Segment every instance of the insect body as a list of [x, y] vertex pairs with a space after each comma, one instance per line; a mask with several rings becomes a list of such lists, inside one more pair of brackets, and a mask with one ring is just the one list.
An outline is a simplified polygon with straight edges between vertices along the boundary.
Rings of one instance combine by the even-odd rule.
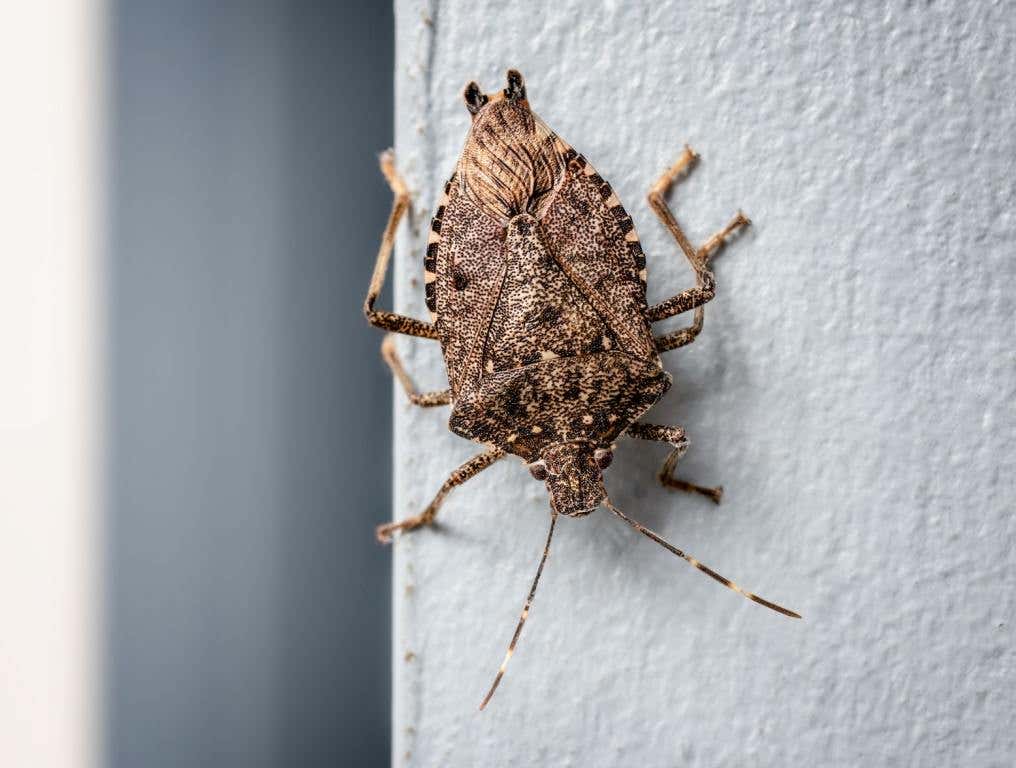
[[[398, 359], [391, 335], [381, 345], [384, 357], [414, 403], [423, 406], [451, 405], [450, 430], [487, 448], [453, 473], [423, 514], [378, 528], [379, 540], [432, 522], [447, 492], [510, 453], [524, 460], [534, 477], [545, 482], [550, 498], [551, 524], [544, 553], [505, 660], [481, 708], [495, 691], [524, 624], [547, 555], [557, 515], [584, 516], [601, 506], [712, 577], [754, 601], [794, 618], [798, 615], [743, 590], [619, 511], [608, 499], [601, 475], [611, 462], [615, 440], [622, 434], [672, 445], [659, 477], [666, 486], [699, 493], [719, 501], [721, 489], [701, 487], [675, 478], [672, 472], [688, 444], [682, 427], [647, 424], [638, 419], [665, 394], [672, 380], [663, 369], [659, 353], [691, 343], [702, 328], [704, 304], [715, 295], [709, 259], [731, 233], [749, 223], [741, 213], [697, 250], [686, 239], [663, 198], [671, 185], [696, 159], [689, 148], [649, 192], [650, 204], [673, 236], [696, 273], [696, 286], [652, 307], [646, 303], [646, 260], [632, 222], [610, 186], [582, 156], [556, 135], [531, 111], [521, 74], [510, 69], [505, 90], [488, 96], [471, 82], [463, 93], [472, 121], [466, 144], [434, 217], [424, 262], [426, 297], [431, 323], [375, 310], [399, 220], [409, 205], [408, 194], [389, 153], [382, 157], [382, 169], [396, 196], [364, 307], [370, 322], [392, 332], [440, 340], [451, 387], [441, 392], [417, 393]], [[694, 309], [691, 326], [654, 337], [650, 323]]]

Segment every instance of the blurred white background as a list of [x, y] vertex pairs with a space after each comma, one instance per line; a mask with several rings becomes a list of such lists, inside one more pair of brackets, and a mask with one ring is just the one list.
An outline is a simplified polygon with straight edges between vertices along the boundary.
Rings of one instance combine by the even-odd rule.
[[101, 724], [99, 630], [99, 503], [100, 425], [101, 225], [105, 195], [102, 170], [104, 10], [100, 2], [63, 0], [0, 5], [0, 360], [0, 747], [0, 766], [73, 766], [91, 764], [97, 759]]
[[389, 737], [389, 553], [374, 543], [373, 527], [390, 515], [390, 382], [377, 353], [379, 340], [362, 318], [361, 303], [390, 200], [375, 159], [392, 142], [392, 9], [385, 4], [271, 0], [113, 0], [109, 2], [63, 1], [0, 4], [0, 724], [0, 767], [334, 765], [343, 758], [362, 766], [387, 763]]

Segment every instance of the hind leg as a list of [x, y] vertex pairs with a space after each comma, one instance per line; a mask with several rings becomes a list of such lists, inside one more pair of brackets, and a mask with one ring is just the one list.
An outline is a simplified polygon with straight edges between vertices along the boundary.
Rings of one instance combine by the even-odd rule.
[[421, 513], [403, 520], [378, 526], [376, 533], [377, 538], [380, 543], [390, 543], [394, 532], [399, 530], [404, 531], [412, 530], [432, 523], [441, 505], [448, 494], [456, 487], [464, 483], [505, 456], [505, 452], [499, 449], [493, 448], [474, 457], [453, 471], [426, 509]]
[[689, 446], [689, 442], [682, 427], [658, 425], [636, 422], [627, 429], [627, 434], [638, 439], [669, 443], [673, 448], [667, 457], [658, 475], [658, 479], [665, 487], [706, 496], [716, 503], [720, 503], [723, 491], [722, 486], [708, 487], [698, 485], [673, 477], [677, 463]]

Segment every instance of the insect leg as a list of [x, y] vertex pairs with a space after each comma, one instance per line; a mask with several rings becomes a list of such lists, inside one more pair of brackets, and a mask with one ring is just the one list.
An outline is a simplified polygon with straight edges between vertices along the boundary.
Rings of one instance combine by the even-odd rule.
[[434, 324], [397, 314], [374, 309], [374, 304], [383, 286], [399, 223], [409, 207], [410, 202], [409, 193], [403, 180], [394, 167], [394, 155], [390, 150], [381, 155], [380, 162], [381, 170], [394, 194], [393, 204], [387, 224], [385, 228], [364, 306], [364, 313], [371, 324], [391, 332], [426, 338], [438, 339], [438, 333]]
[[422, 393], [417, 392], [411, 378], [405, 370], [402, 364], [395, 346], [394, 334], [387, 334], [384, 339], [381, 346], [381, 354], [394, 376], [401, 384], [411, 403], [423, 407], [430, 407], [451, 404], [451, 389]]
[[692, 326], [656, 337], [658, 351], [665, 351], [691, 342], [701, 329], [703, 320], [702, 306], [715, 296], [715, 279], [708, 266], [711, 257], [734, 231], [749, 224], [749, 220], [739, 212], [725, 228], [708, 239], [705, 245], [699, 249], [694, 248], [680, 227], [666, 201], [666, 195], [677, 179], [693, 166], [699, 157], [687, 146], [678, 161], [660, 177], [650, 190], [648, 200], [654, 212], [671, 233], [696, 273], [696, 286], [647, 309], [646, 317], [649, 322], [655, 322], [695, 308], [696, 312]]
[[492, 448], [482, 453], [477, 455], [453, 471], [426, 509], [421, 513], [403, 520], [378, 526], [376, 533], [377, 538], [380, 543], [389, 543], [392, 539], [392, 534], [398, 530], [407, 531], [432, 523], [440, 507], [448, 493], [457, 486], [462, 484], [493, 464], [505, 455], [504, 451], [496, 448]]
[[[704, 306], [700, 305], [695, 308], [692, 324], [656, 337], [656, 344], [658, 351], [667, 351], [692, 343], [703, 328], [704, 316]], [[727, 226], [709, 238], [706, 243], [697, 253], [708, 266], [711, 259], [726, 243], [726, 238], [735, 231], [751, 223], [740, 210]]]
[[678, 426], [669, 426], [635, 422], [627, 429], [627, 434], [638, 439], [670, 443], [673, 447], [658, 475], [659, 482], [666, 487], [699, 494], [707, 497], [719, 504], [722, 499], [723, 487], [705, 487], [673, 477], [677, 462], [686, 451], [689, 445], [684, 429]]

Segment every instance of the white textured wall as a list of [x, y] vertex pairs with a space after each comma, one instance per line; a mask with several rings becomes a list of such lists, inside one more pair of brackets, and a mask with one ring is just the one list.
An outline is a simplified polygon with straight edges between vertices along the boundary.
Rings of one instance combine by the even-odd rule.
[[[692, 285], [692, 273], [643, 200], [649, 184], [688, 140], [704, 160], [673, 198], [678, 218], [700, 242], [740, 205], [757, 225], [717, 261], [718, 297], [707, 308], [705, 330], [693, 346], [664, 356], [676, 382], [652, 419], [685, 425], [693, 442], [682, 475], [727, 487], [724, 505], [664, 491], [654, 483], [665, 448], [623, 440], [606, 484], [617, 504], [733, 579], [805, 614], [804, 622], [789, 621], [725, 590], [603, 512], [561, 523], [536, 602], [505, 681], [486, 713], [476, 709], [504, 653], [542, 547], [549, 515], [545, 492], [514, 459], [497, 465], [452, 495], [441, 514], [442, 526], [398, 541], [395, 562], [395, 764], [421, 766], [1010, 765], [1016, 748], [1014, 621], [1014, 273], [1016, 9], [1004, 3], [941, 4], [886, 10], [830, 0], [750, 11], [744, 3], [586, 3], [398, 2], [397, 152], [415, 197], [416, 217], [403, 231], [394, 277], [399, 308], [425, 318], [421, 266], [428, 219], [470, 124], [459, 92], [475, 76], [487, 91], [501, 87], [507, 66], [522, 69], [535, 110], [608, 178], [634, 218], [649, 258], [651, 302]], [[418, 512], [453, 468], [478, 449], [445, 430], [446, 410], [414, 410], [396, 392], [396, 516]], [[445, 386], [437, 344], [414, 340], [399, 346], [423, 387]]]

